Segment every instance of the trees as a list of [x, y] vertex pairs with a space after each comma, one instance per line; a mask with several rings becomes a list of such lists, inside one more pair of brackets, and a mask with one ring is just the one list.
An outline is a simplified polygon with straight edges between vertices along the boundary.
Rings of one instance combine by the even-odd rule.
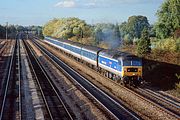
[[[8, 25], [7, 30], [8, 35], [7, 33], [8, 36], [7, 37], [13, 39], [15, 38], [16, 34], [17, 31], [16, 26], [12, 25]], [[1, 26], [0, 24], [0, 38], [4, 38], [2, 39], [6, 38], [6, 30], [6, 26]]]
[[149, 24], [147, 18], [148, 17], [142, 16], [132, 16], [128, 18], [127, 26], [126, 30], [127, 28], [128, 33], [129, 33], [131, 38], [140, 38], [141, 36], [141, 32], [142, 32], [144, 28], [149, 28]]
[[24, 31], [26, 29], [24, 27], [20, 25], [17, 25], [15, 26], [17, 31], [20, 32], [20, 31]]
[[5, 27], [0, 25], [0, 38], [5, 38], [6, 28]]
[[48, 36], [52, 36], [52, 35], [54, 32], [55, 26], [54, 26], [58, 21], [58, 19], [54, 19], [50, 21], [44, 25], [43, 30], [43, 35]]
[[144, 28], [149, 28], [150, 25], [149, 24], [146, 16], [132, 16], [130, 17], [129, 17], [127, 22], [123, 22], [119, 27], [120, 27], [120, 30], [122, 37], [125, 41], [123, 42], [128, 43], [133, 43], [133, 39], [136, 38], [140, 38], [141, 36], [141, 32], [142, 32]]
[[91, 26], [87, 25], [84, 20], [81, 20], [78, 18], [71, 17], [73, 18], [68, 18], [54, 19], [50, 21], [45, 25], [44, 24], [43, 30], [43, 34], [46, 36], [50, 36], [58, 38], [63, 38], [67, 39], [71, 38], [75, 36], [78, 38], [79, 36], [79, 39], [83, 37], [89, 37], [91, 34]]
[[149, 35], [149, 33], [147, 28], [144, 28], [142, 32], [141, 37], [138, 43], [137, 50], [138, 55], [142, 56], [146, 54], [151, 52], [151, 45]]
[[162, 4], [160, 9], [157, 12], [158, 20], [155, 26], [156, 34], [157, 37], [160, 38], [166, 38], [173, 35], [175, 30], [179, 28], [180, 28], [180, 1], [178, 0], [165, 0], [163, 4]]
[[87, 42], [87, 44], [97, 45], [98, 44], [103, 41], [113, 47], [116, 46], [118, 46], [121, 41], [121, 36], [118, 24], [114, 25], [115, 24], [103, 24], [105, 23], [94, 25], [96, 26], [91, 26], [87, 24], [86, 23], [84, 20], [80, 20], [79, 18], [74, 18], [74, 17], [72, 18], [68, 18], [54, 19], [48, 22], [43, 28], [43, 34], [46, 36], [52, 36], [52, 37], [68, 39], [75, 41], [83, 42], [83, 43]]
[[120, 28], [119, 30], [119, 26], [116, 22], [116, 25], [114, 27], [114, 35], [115, 39], [121, 39]]
[[119, 27], [122, 39], [123, 37], [124, 39], [125, 35], [129, 34], [128, 33], [127, 28], [127, 22], [124, 22], [120, 24]]
[[9, 25], [7, 30], [8, 34], [8, 38], [14, 39], [16, 35], [17, 31], [16, 27], [13, 25]]
[[97, 43], [98, 43], [102, 41], [103, 33], [101, 28], [100, 27], [98, 28], [99, 27], [96, 28], [95, 26], [94, 30], [93, 34], [95, 34], [93, 36], [96, 42]]

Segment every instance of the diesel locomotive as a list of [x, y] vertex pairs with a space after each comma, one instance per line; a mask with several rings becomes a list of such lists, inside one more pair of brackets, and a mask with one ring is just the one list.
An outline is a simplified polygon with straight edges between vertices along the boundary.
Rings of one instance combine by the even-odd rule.
[[137, 86], [142, 83], [142, 59], [136, 56], [125, 52], [121, 52], [116, 50], [103, 49], [98, 47], [86, 45], [74, 42], [68, 40], [52, 38], [53, 37], [45, 37], [44, 41], [53, 46], [75, 57], [79, 60], [84, 61], [92, 65], [100, 72], [102, 72], [103, 71], [108, 77], [121, 82], [121, 83], [126, 85], [127, 84], [135, 86]]

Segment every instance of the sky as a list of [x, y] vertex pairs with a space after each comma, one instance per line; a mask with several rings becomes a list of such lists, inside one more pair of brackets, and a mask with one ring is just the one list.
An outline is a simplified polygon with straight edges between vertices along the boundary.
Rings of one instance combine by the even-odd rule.
[[86, 21], [88, 24], [105, 23], [121, 23], [128, 20], [128, 16], [129, 17], [133, 15], [140, 15], [147, 16], [149, 23], [153, 24], [157, 19], [156, 13], [163, 1], [164, 0], [1, 0], [0, 3], [0, 24], [4, 24], [7, 22], [10, 24], [15, 24], [28, 26], [29, 25], [43, 25], [53, 18], [58, 18], [77, 17], [81, 19]]

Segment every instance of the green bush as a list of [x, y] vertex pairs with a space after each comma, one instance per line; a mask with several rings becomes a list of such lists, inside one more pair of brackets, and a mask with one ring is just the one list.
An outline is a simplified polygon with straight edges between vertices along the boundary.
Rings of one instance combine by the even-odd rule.
[[151, 52], [151, 47], [150, 49], [151, 43], [150, 42], [149, 33], [147, 28], [144, 28], [142, 32], [140, 40], [138, 42], [137, 46], [137, 50], [136, 50], [138, 55], [141, 56], [143, 56]]
[[176, 90], [180, 91], [180, 82], [178, 83], [176, 83]]
[[180, 52], [180, 38], [176, 40], [176, 51], [179, 52]]
[[176, 52], [180, 52], [180, 38], [175, 40], [176, 39], [170, 38], [166, 38], [168, 39], [157, 40], [151, 44], [153, 44], [152, 47], [153, 45], [153, 49], [157, 49], [167, 51]]
[[128, 34], [124, 36], [123, 43], [125, 45], [132, 45], [133, 44], [133, 40], [130, 38], [129, 34]]
[[[180, 82], [176, 83], [176, 86], [175, 86], [178, 91], [180, 91]], [[176, 76], [179, 81], [180, 79], [180, 73], [179, 76], [176, 72], [175, 76]]]

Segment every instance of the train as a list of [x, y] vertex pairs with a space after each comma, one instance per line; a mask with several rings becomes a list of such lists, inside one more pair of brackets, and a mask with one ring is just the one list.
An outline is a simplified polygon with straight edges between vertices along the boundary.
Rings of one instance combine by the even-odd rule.
[[98, 69], [96, 70], [102, 73], [102, 71], [105, 75], [113, 80], [117, 81], [122, 84], [127, 85], [133, 86], [137, 86], [143, 83], [142, 72], [142, 59], [134, 55], [128, 53], [115, 50], [105, 49], [93, 46], [87, 45], [82, 44], [68, 40], [63, 39], [59, 39], [51, 37], [46, 36], [44, 39], [45, 42], [63, 51], [68, 54], [73, 56], [79, 60], [82, 61], [84, 61], [89, 64], [93, 66], [93, 68], [94, 68]]

